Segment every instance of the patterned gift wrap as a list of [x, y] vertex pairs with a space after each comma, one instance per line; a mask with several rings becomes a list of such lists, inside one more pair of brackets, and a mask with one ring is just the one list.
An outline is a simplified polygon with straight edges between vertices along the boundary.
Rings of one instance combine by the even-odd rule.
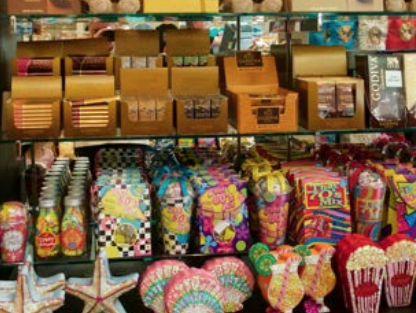
[[297, 207], [292, 212], [292, 217], [290, 227], [293, 227], [291, 236], [295, 239], [297, 243], [308, 245], [316, 243], [326, 243], [334, 245], [348, 234], [351, 233], [351, 218], [347, 182], [345, 178], [337, 177], [326, 177], [325, 179], [315, 178], [307, 178], [301, 181], [301, 204], [298, 199]]
[[386, 259], [384, 251], [365, 236], [355, 234], [347, 237], [340, 241], [337, 247], [336, 258], [338, 270], [342, 285], [344, 298], [347, 308], [353, 313], [379, 313], [384, 274], [385, 274]]
[[260, 177], [256, 183], [255, 189], [256, 199], [256, 207], [258, 214], [259, 225], [260, 241], [266, 244], [271, 250], [284, 243], [286, 237], [289, 203], [291, 196], [291, 188], [288, 182], [281, 172], [274, 172]]
[[98, 218], [97, 243], [98, 247], [104, 247], [109, 258], [146, 256], [152, 254], [151, 235], [151, 210], [150, 191], [147, 184], [136, 184], [138, 185], [107, 186], [99, 191], [100, 204], [98, 205], [102, 208]]
[[185, 176], [166, 175], [159, 183], [159, 186], [157, 192], [157, 201], [158, 213], [161, 223], [164, 251], [171, 255], [186, 254], [189, 246], [193, 212], [194, 210], [194, 193], [191, 185]]
[[387, 259], [387, 263], [385, 269], [385, 277], [384, 281], [385, 285], [385, 294], [387, 301], [389, 307], [400, 307], [409, 306], [411, 303], [414, 289], [414, 285], [416, 274], [416, 244], [409, 236], [397, 234], [386, 238], [380, 242], [380, 246], [384, 249]]
[[197, 215], [199, 230], [199, 245], [201, 253], [219, 253], [242, 252], [248, 251], [251, 243], [248, 219], [248, 211], [246, 203], [247, 189], [245, 182], [232, 182], [224, 179], [223, 181], [217, 182], [215, 186], [206, 187], [204, 191], [200, 187], [198, 198], [198, 211]]
[[416, 190], [416, 175], [394, 175], [389, 178], [390, 196], [387, 223], [391, 226], [392, 234], [404, 234], [416, 240], [416, 196], [415, 198]]

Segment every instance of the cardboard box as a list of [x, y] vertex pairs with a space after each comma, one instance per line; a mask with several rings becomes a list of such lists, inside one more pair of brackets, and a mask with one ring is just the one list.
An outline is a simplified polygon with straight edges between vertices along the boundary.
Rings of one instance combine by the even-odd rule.
[[77, 14], [81, 13], [82, 1], [66, 0], [47, 0], [47, 13], [50, 14]]
[[[99, 75], [113, 75], [114, 71], [113, 62], [113, 57], [111, 56], [105, 57], [107, 56], [93, 56], [83, 55], [79, 56], [67, 57], [65, 59], [65, 76], [80, 75], [90, 75], [94, 76], [97, 74], [93, 73], [95, 66], [91, 67], [91, 73], [88, 73], [88, 66], [87, 61], [84, 65], [80, 64], [74, 67], [74, 58], [84, 58], [85, 60], [89, 59], [93, 61], [95, 57], [103, 60], [102, 69], [102, 73], [96, 73]], [[83, 74], [83, 66], [87, 72]]]
[[7, 13], [10, 14], [43, 14], [47, 13], [47, 0], [7, 0]]
[[144, 5], [143, 12], [146, 13], [217, 13], [219, 10], [219, 0], [186, 0], [176, 1], [154, 0], [144, 0]]
[[357, 76], [363, 78], [365, 82], [365, 91], [366, 107], [368, 111], [369, 126], [373, 128], [381, 128], [406, 127], [406, 115], [407, 111], [406, 104], [405, 88], [403, 84], [403, 59], [402, 55], [375, 55], [361, 55], [356, 56], [356, 68]]
[[[299, 124], [303, 127], [309, 130], [347, 129], [365, 129], [365, 115], [364, 92], [364, 80], [350, 77], [327, 77], [323, 78], [317, 77], [299, 77], [296, 81], [296, 89], [299, 93], [300, 110], [299, 111]], [[353, 114], [350, 117], [342, 116], [323, 118], [320, 116], [319, 103], [319, 87], [320, 83], [329, 84], [349, 84], [353, 86], [353, 97], [355, 100], [355, 106]]]
[[6, 124], [6, 133], [8, 138], [16, 139], [35, 138], [54, 138], [59, 137], [61, 129], [60, 117], [62, 93], [62, 82], [60, 77], [48, 76], [50, 77], [12, 77], [12, 88], [10, 97], [5, 104]]
[[[49, 76], [61, 76], [61, 59], [59, 58], [50, 58], [51, 66], [51, 70], [50, 75], [46, 75]], [[23, 74], [30, 74], [25, 71], [22, 72], [22, 68], [18, 69], [18, 58], [13, 58], [11, 64], [11, 75], [14, 76], [26, 76]], [[28, 63], [26, 70], [29, 70], [29, 65]], [[35, 56], [33, 59], [37, 59]], [[31, 75], [26, 75], [29, 76]]]
[[[365, 128], [365, 112], [363, 88], [362, 81], [347, 76], [347, 56], [345, 47], [328, 47], [306, 46], [293, 46], [293, 61], [292, 65], [295, 90], [299, 92], [299, 110], [300, 114], [299, 119], [300, 125], [310, 130], [339, 129], [360, 129]], [[348, 117], [343, 115], [337, 108], [337, 114], [330, 114], [324, 118], [320, 116], [319, 85], [326, 82], [335, 86], [343, 82], [353, 85], [354, 110], [350, 113]], [[337, 93], [334, 96], [334, 107], [338, 102]]]
[[[114, 76], [106, 75], [92, 75], [88, 76], [70, 76], [66, 77], [65, 86], [65, 98], [63, 106], [64, 122], [64, 134], [68, 137], [95, 136], [114, 136], [116, 133], [116, 101], [114, 85]], [[80, 100], [90, 104], [100, 104], [93, 110], [88, 110], [84, 113], [80, 107], [76, 102]], [[77, 118], [78, 126], [74, 121], [74, 113]]]
[[[168, 82], [168, 68], [157, 68], [155, 69], [121, 69], [120, 72], [121, 79], [120, 84], [121, 106], [121, 135], [172, 135], [174, 131], [173, 122], [173, 98], [169, 95]], [[124, 99], [133, 97], [137, 101], [137, 96], [146, 96], [157, 101], [155, 111], [160, 107], [164, 107], [163, 118], [157, 115], [154, 121], [141, 121], [138, 115], [138, 106], [133, 113], [136, 118], [129, 118], [132, 110], [128, 101], [122, 101]]]
[[415, 127], [416, 125], [416, 79], [415, 75], [416, 71], [416, 53], [404, 53], [403, 56], [404, 83], [404, 87], [406, 98], [406, 107], [408, 112], [407, 117], [407, 127]]
[[258, 53], [246, 52], [242, 52], [236, 57], [224, 57], [222, 60], [222, 65], [225, 76], [225, 82], [226, 94], [229, 98], [229, 115], [231, 124], [241, 133], [283, 132], [298, 131], [298, 94], [294, 92], [279, 87], [277, 76], [275, 60], [274, 56], [262, 56]]
[[384, 1], [382, 0], [368, 0], [364, 1], [356, 0], [347, 0], [347, 7], [348, 11], [357, 12], [365, 12], [378, 11], [380, 12], [384, 11]]
[[81, 13], [81, 1], [67, 0], [7, 0], [7, 13], [10, 14], [77, 14]]
[[[219, 95], [219, 73], [218, 67], [191, 67], [187, 68], [171, 68], [172, 78], [172, 92], [176, 101], [176, 126], [178, 134], [203, 134], [226, 133], [228, 130], [228, 98]], [[215, 117], [209, 118], [197, 118], [186, 116], [186, 106], [185, 99], [191, 97], [202, 97], [217, 96], [219, 100], [218, 106], [216, 109], [217, 113]]]
[[347, 0], [313, 0], [315, 1], [307, 0], [286, 0], [285, 3], [285, 11], [288, 12], [344, 12], [348, 10], [347, 4]]
[[[116, 54], [115, 63], [116, 89], [120, 89], [120, 69], [124, 67], [122, 58], [127, 57], [136, 57], [151, 58], [155, 59], [155, 67], [163, 67], [163, 57], [159, 55], [160, 47], [160, 37], [158, 31], [150, 30], [116, 30], [115, 35], [115, 56]], [[147, 64], [143, 67], [153, 67]], [[130, 67], [134, 68], [135, 67], [132, 63]]]

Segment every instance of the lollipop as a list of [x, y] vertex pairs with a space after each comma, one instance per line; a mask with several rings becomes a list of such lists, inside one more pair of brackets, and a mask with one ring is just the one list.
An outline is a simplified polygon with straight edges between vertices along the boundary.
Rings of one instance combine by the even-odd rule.
[[165, 289], [165, 303], [168, 313], [224, 313], [224, 308], [223, 307], [225, 290], [216, 276], [209, 272], [204, 270], [191, 268], [173, 277], [167, 285]]
[[139, 289], [139, 293], [146, 307], [150, 308], [157, 313], [165, 313], [166, 311], [164, 300], [165, 291], [165, 287], [172, 277], [178, 273], [189, 268], [183, 262], [174, 260], [161, 260], [150, 265], [143, 274]]
[[245, 263], [239, 259], [234, 257], [225, 257], [221, 258], [218, 258], [206, 261], [202, 268], [214, 274], [219, 279], [225, 290], [224, 311], [227, 312], [236, 312], [243, 309], [242, 303], [251, 296], [254, 285], [254, 277]]

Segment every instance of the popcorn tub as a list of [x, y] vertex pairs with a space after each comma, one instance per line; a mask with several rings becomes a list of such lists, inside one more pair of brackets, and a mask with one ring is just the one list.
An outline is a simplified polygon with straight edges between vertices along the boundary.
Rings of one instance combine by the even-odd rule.
[[387, 261], [385, 269], [386, 272], [384, 281], [385, 285], [385, 292], [387, 303], [389, 307], [404, 307], [410, 305], [412, 298], [416, 273], [416, 243], [410, 239], [410, 237], [403, 235], [392, 235], [380, 242], [380, 246], [385, 250]]

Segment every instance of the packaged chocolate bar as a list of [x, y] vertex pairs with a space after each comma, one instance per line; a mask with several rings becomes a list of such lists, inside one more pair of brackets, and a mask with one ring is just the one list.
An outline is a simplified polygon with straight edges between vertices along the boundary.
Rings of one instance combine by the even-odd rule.
[[209, 98], [207, 97], [199, 97], [194, 100], [195, 119], [196, 118], [204, 119], [212, 117], [211, 116], [211, 102]]
[[207, 66], [208, 62], [208, 56], [204, 56], [206, 55], [202, 56], [198, 56], [198, 65], [201, 66]]
[[161, 121], [165, 120], [166, 112], [166, 106], [169, 100], [165, 98], [159, 97], [156, 100], [156, 119], [157, 121]]
[[121, 64], [121, 68], [131, 68], [132, 66], [132, 57], [128, 56], [121, 56], [120, 58]]
[[216, 118], [220, 115], [221, 109], [221, 98], [217, 96], [213, 96], [210, 98], [211, 104], [211, 118]]
[[156, 68], [157, 66], [157, 59], [159, 58], [155, 57], [147, 57], [147, 68]]
[[356, 64], [357, 74], [365, 80], [365, 94], [366, 104], [370, 114], [370, 127], [396, 127], [405, 125], [406, 117], [406, 102], [403, 85], [402, 55], [368, 55], [366, 56], [356, 56]]
[[146, 57], [133, 56], [132, 58], [131, 56], [131, 68], [146, 68], [147, 66], [147, 61]]
[[386, 50], [386, 41], [388, 29], [388, 20], [387, 16], [358, 16], [358, 46], [359, 50]]
[[183, 59], [183, 65], [186, 66], [198, 66], [199, 64], [199, 60], [198, 56], [185, 56]]
[[176, 57], [172, 57], [172, 62], [174, 67], [180, 67], [184, 66], [184, 58], [179, 56], [179, 58], [177, 55]]
[[336, 85], [337, 103], [337, 111], [340, 117], [353, 117], [355, 114], [355, 95], [354, 86], [356, 85], [349, 83], [337, 83]]
[[139, 120], [142, 122], [156, 121], [156, 100], [150, 97], [140, 97], [139, 100]]
[[318, 113], [320, 117], [324, 119], [331, 117], [335, 117], [337, 109], [336, 106], [336, 91], [334, 82], [327, 81], [323, 81], [318, 84]]
[[128, 120], [131, 122], [136, 122], [138, 121], [139, 113], [139, 106], [138, 99], [135, 97], [126, 97], [121, 100], [124, 102], [125, 102], [128, 108], [127, 113], [128, 111]]
[[187, 98], [183, 98], [185, 114], [188, 119], [194, 119], [195, 116], [194, 101], [192, 97], [185, 97]]

